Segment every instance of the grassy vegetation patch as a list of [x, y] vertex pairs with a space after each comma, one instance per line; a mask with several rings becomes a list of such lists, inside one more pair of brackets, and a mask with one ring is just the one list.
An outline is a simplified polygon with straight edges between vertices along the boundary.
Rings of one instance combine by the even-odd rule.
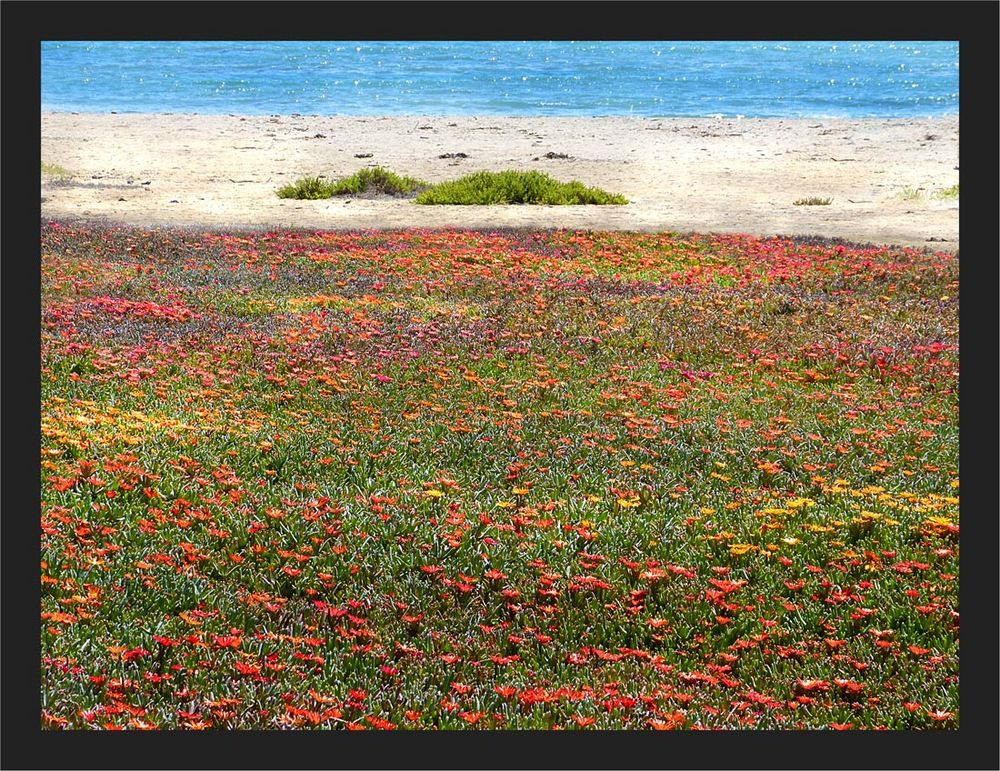
[[955, 199], [959, 198], [959, 183], [952, 186], [935, 192], [933, 197], [937, 199]]
[[305, 200], [324, 199], [340, 195], [370, 195], [409, 196], [428, 186], [426, 182], [412, 177], [402, 176], [381, 167], [363, 168], [352, 175], [333, 181], [327, 181], [320, 177], [306, 177], [279, 189], [277, 193], [278, 197]]
[[73, 175], [68, 170], [61, 166], [54, 164], [47, 163], [42, 161], [40, 165], [41, 174], [49, 176], [57, 177], [61, 179], [67, 179]]
[[793, 203], [794, 206], [821, 206], [830, 205], [832, 202], [832, 198], [810, 197], [797, 199]]
[[422, 204], [482, 205], [499, 204], [525, 204], [570, 205], [576, 204], [621, 205], [629, 203], [625, 196], [586, 186], [579, 181], [561, 182], [541, 172], [528, 171], [477, 172], [453, 181], [444, 182], [434, 186], [415, 178], [401, 176], [380, 167], [362, 169], [354, 175], [330, 182], [320, 177], [305, 177], [278, 190], [277, 197], [304, 200], [326, 199], [338, 195], [353, 195], [376, 194], [396, 196], [409, 196], [417, 192], [416, 202]]
[[621, 205], [629, 203], [624, 196], [607, 192], [598, 188], [587, 187], [580, 181], [560, 182], [545, 174], [537, 171], [522, 172], [509, 170], [500, 172], [477, 172], [453, 181], [441, 183], [417, 196], [416, 202], [420, 204], [485, 205], [496, 204], [519, 204], [571, 205], [578, 204]]
[[332, 197], [333, 184], [319, 177], [305, 177], [282, 187], [277, 192], [278, 198], [305, 200], [313, 200], [324, 199]]

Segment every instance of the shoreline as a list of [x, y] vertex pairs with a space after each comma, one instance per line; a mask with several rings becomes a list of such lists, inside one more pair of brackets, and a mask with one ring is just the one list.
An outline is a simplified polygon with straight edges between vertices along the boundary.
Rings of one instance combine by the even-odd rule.
[[[498, 229], [507, 228], [661, 231], [821, 237], [859, 243], [890, 244], [956, 251], [959, 247], [959, 200], [942, 193], [959, 182], [959, 116], [931, 118], [689, 118], [434, 116], [379, 116], [361, 117], [45, 112], [41, 113], [41, 216], [46, 219], [213, 229], [311, 228], [333, 230], [422, 228]], [[276, 188], [301, 177], [322, 174], [334, 179], [375, 164], [434, 183], [482, 170], [539, 170], [565, 182], [572, 179], [628, 197], [627, 206], [423, 206], [406, 199], [337, 198], [314, 201], [277, 199]], [[794, 205], [796, 199], [832, 199], [828, 205]]]

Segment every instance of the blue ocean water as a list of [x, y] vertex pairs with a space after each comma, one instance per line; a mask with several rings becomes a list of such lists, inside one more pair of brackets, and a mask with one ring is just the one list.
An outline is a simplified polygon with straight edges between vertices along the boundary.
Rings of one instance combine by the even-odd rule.
[[866, 41], [858, 42], [695, 41], [677, 42], [562, 42], [440, 41], [435, 42], [199, 41], [43, 41], [41, 51], [41, 101], [43, 110], [103, 112], [194, 112], [208, 114], [422, 115], [527, 115], [566, 116], [925, 117], [959, 113], [959, 42]]

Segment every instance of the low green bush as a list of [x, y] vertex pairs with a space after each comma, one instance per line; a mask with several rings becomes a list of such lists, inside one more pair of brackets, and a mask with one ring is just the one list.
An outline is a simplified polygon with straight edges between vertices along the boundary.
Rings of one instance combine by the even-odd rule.
[[54, 164], [47, 163], [42, 160], [40, 167], [41, 174], [59, 178], [60, 179], [69, 179], [72, 175], [68, 170], [61, 166]]
[[318, 177], [306, 177], [284, 186], [277, 191], [278, 198], [307, 200], [324, 199], [332, 196], [332, 184]]
[[306, 177], [279, 189], [276, 194], [281, 198], [316, 200], [342, 195], [381, 194], [395, 196], [407, 196], [427, 187], [427, 183], [415, 178], [401, 176], [381, 167], [360, 169], [357, 173], [329, 183], [318, 177]]
[[532, 204], [563, 205], [581, 204], [620, 205], [629, 203], [625, 197], [596, 188], [589, 188], [578, 181], [560, 182], [543, 173], [536, 171], [522, 172], [509, 170], [498, 172], [477, 172], [453, 181], [441, 183], [420, 193], [415, 200], [417, 204], [448, 205]]
[[395, 196], [407, 196], [416, 193], [415, 203], [434, 205], [542, 204], [547, 205], [577, 205], [581, 204], [620, 205], [629, 203], [624, 196], [587, 186], [578, 181], [561, 182], [539, 171], [477, 172], [458, 179], [432, 186], [418, 179], [400, 176], [380, 167], [362, 169], [354, 175], [330, 182], [318, 177], [305, 177], [278, 190], [277, 195], [281, 198], [315, 200], [341, 195], [381, 194]]

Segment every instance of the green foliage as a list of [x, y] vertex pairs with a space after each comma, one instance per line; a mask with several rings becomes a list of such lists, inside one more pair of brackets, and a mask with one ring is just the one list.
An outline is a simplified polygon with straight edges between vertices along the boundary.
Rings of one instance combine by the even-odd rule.
[[361, 169], [355, 174], [337, 181], [333, 186], [332, 195], [357, 194], [371, 192], [388, 195], [407, 195], [427, 186], [427, 182], [411, 177], [398, 175], [381, 167]]
[[40, 165], [40, 169], [41, 173], [50, 176], [57, 177], [61, 179], [66, 179], [73, 175], [68, 170], [61, 166], [54, 164], [47, 163], [43, 161]]
[[956, 184], [948, 188], [935, 192], [933, 197], [937, 199], [955, 199], [959, 198], [959, 184]]
[[809, 206], [819, 205], [823, 206], [831, 204], [832, 198], [808, 197], [798, 199], [793, 202], [793, 205], [800, 206], [804, 205]]
[[306, 200], [326, 199], [332, 196], [332, 184], [318, 177], [305, 177], [293, 183], [284, 186], [277, 191], [278, 198]]
[[378, 194], [396, 196], [406, 196], [426, 187], [427, 183], [415, 178], [402, 176], [381, 167], [360, 169], [357, 173], [333, 182], [327, 182], [318, 177], [307, 177], [285, 186], [277, 191], [278, 198], [286, 198], [310, 200], [324, 199], [339, 195]]
[[570, 205], [575, 204], [620, 205], [628, 203], [627, 198], [595, 188], [589, 188], [578, 181], [562, 183], [538, 171], [478, 172], [453, 181], [445, 182], [432, 187], [418, 179], [400, 176], [380, 167], [363, 169], [353, 175], [329, 183], [319, 177], [306, 177], [283, 187], [277, 193], [280, 198], [316, 200], [341, 195], [377, 194], [404, 196], [420, 191], [415, 200], [421, 204], [455, 204], [459, 205], [523, 203], [553, 205]]
[[417, 196], [416, 202], [420, 204], [449, 204], [466, 205], [513, 204], [520, 203], [554, 205], [592, 204], [603, 205], [622, 205], [628, 203], [626, 198], [618, 194], [612, 194], [597, 188], [588, 188], [578, 181], [562, 183], [538, 171], [521, 172], [508, 170], [500, 172], [477, 172], [453, 181], [441, 183]]

